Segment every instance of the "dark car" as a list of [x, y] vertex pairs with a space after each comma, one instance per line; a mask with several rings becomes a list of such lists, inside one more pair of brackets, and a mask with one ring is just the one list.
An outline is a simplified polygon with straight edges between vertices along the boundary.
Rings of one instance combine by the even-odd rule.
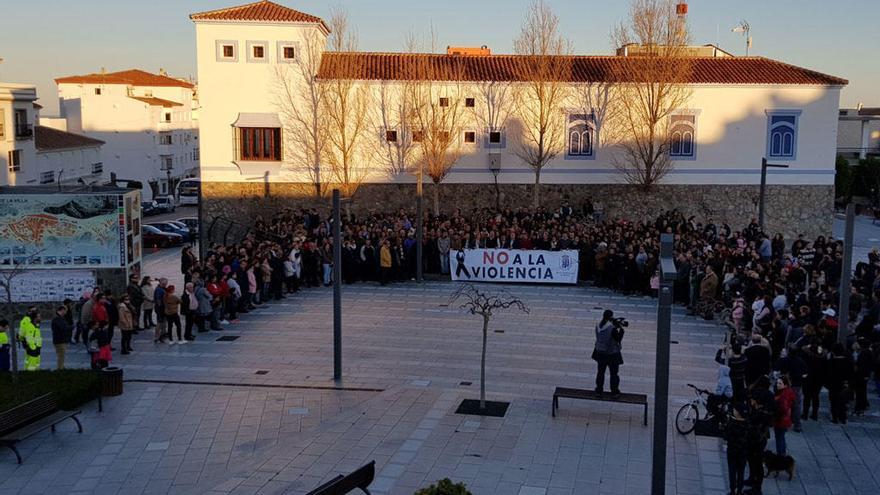
[[164, 222], [152, 222], [146, 225], [153, 227], [163, 232], [180, 235], [185, 242], [191, 240], [192, 235], [187, 227], [175, 223], [170, 221], [166, 221]]
[[177, 223], [181, 223], [187, 226], [192, 233], [197, 237], [199, 233], [199, 221], [197, 217], [183, 217], [176, 220]]
[[153, 226], [149, 225], [142, 225], [142, 242], [145, 247], [152, 247], [163, 248], [171, 246], [178, 246], [184, 243], [184, 238], [180, 234], [168, 232], [164, 232]]
[[141, 203], [142, 216], [146, 217], [150, 216], [154, 216], [163, 212], [157, 208], [157, 204], [153, 201], [145, 201]]

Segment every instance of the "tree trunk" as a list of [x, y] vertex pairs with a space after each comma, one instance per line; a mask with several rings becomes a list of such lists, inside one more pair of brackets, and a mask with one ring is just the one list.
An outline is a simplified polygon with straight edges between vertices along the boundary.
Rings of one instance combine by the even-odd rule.
[[535, 172], [535, 179], [533, 195], [533, 209], [537, 210], [539, 206], [540, 202], [540, 179], [541, 169], [536, 167]]
[[440, 215], [440, 183], [435, 181], [433, 191], [433, 208], [435, 217]]
[[480, 409], [485, 411], [485, 372], [486, 360], [487, 340], [487, 336], [489, 320], [489, 316], [484, 316], [482, 340], [481, 368], [480, 385]]

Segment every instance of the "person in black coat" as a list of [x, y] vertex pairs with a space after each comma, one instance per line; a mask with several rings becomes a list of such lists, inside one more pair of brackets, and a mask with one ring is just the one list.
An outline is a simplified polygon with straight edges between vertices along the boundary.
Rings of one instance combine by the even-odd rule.
[[759, 377], [768, 375], [771, 369], [771, 351], [766, 346], [762, 344], [762, 339], [760, 335], [755, 334], [752, 338], [752, 343], [744, 352], [747, 362], [745, 373], [747, 386], [753, 384]]
[[838, 343], [832, 347], [832, 357], [829, 364], [827, 385], [829, 392], [829, 397], [831, 404], [831, 410], [832, 422], [846, 424], [847, 420], [847, 408], [851, 392], [850, 385], [852, 382], [854, 370], [852, 360], [847, 354], [842, 344]]
[[[869, 402], [867, 396], [867, 384], [873, 369], [873, 355], [870, 348], [870, 342], [866, 339], [859, 339], [854, 348], [856, 355], [855, 370], [853, 378], [853, 386], [855, 397], [854, 414], [861, 415], [869, 408]], [[876, 378], [880, 379], [880, 375]]]
[[749, 424], [747, 439], [749, 478], [745, 483], [750, 485], [752, 494], [761, 494], [764, 475], [763, 456], [769, 436], [769, 430], [772, 425], [775, 416], [776, 406], [774, 394], [769, 389], [770, 385], [769, 378], [761, 375], [756, 382], [751, 385], [748, 391], [749, 413], [747, 420]]
[[56, 309], [56, 314], [51, 323], [53, 344], [56, 352], [57, 362], [57, 369], [62, 370], [65, 366], [65, 357], [67, 349], [72, 337], [73, 329], [73, 325], [67, 321], [68, 310], [66, 306], [61, 306]]

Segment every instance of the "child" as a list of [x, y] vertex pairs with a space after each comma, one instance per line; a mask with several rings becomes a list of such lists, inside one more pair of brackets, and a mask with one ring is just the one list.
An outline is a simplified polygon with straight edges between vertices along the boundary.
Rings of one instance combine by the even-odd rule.
[[92, 358], [92, 369], [102, 369], [107, 367], [112, 360], [109, 332], [107, 326], [106, 322], [93, 323], [98, 326], [90, 332], [89, 341], [95, 341], [97, 347], [91, 350]]

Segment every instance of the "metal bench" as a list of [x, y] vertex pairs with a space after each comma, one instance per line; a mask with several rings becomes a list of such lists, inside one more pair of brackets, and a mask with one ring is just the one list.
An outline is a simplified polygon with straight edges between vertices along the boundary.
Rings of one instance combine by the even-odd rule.
[[82, 411], [65, 411], [59, 410], [57, 403], [52, 394], [46, 394], [22, 404], [0, 414], [0, 443], [11, 449], [15, 454], [20, 465], [23, 461], [15, 444], [46, 429], [50, 429], [53, 433], [57, 424], [67, 419], [72, 419], [76, 422], [79, 432], [82, 433], [82, 425], [76, 416]]
[[346, 476], [338, 475], [334, 478], [311, 491], [306, 495], [345, 495], [356, 489], [360, 489], [365, 495], [370, 495], [368, 488], [374, 479], [375, 475], [375, 461], [372, 461]]
[[558, 387], [554, 390], [552, 405], [552, 416], [555, 417], [558, 406], [560, 397], [565, 398], [610, 402], [640, 405], [644, 406], [644, 413], [643, 424], [647, 426], [648, 405], [647, 396], [643, 394], [621, 393], [617, 394], [605, 393], [598, 393], [592, 390]]

